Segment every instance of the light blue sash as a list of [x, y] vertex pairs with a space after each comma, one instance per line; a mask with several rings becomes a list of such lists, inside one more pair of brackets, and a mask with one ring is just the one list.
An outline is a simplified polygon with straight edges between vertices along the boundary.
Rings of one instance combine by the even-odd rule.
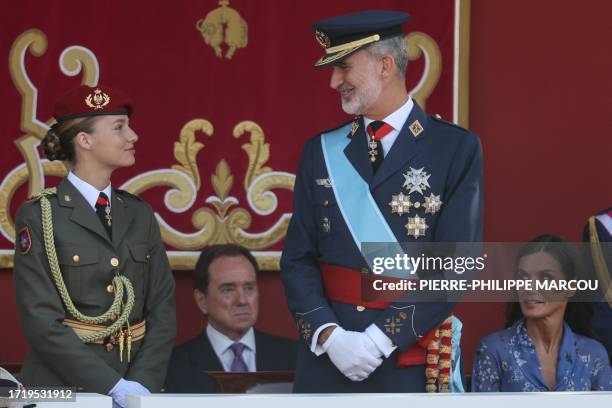
[[[368, 184], [364, 181], [344, 154], [344, 150], [350, 141], [347, 136], [353, 124], [347, 125], [321, 136], [322, 149], [330, 181], [341, 213], [355, 243], [364, 257], [370, 268], [374, 269], [375, 258], [388, 257], [394, 258], [396, 254], [403, 255], [403, 251], [372, 196]], [[393, 276], [407, 278], [417, 277], [405, 270], [397, 271], [386, 270], [383, 276]]]

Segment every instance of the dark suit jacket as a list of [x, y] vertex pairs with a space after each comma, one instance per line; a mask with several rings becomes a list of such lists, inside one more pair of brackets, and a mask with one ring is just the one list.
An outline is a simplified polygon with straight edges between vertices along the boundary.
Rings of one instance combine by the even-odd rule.
[[[222, 364], [213, 349], [205, 330], [200, 335], [177, 347], [173, 350], [166, 378], [165, 393], [213, 393], [218, 392], [214, 379], [208, 375], [206, 371], [224, 371]], [[293, 371], [295, 367], [296, 353], [296, 342], [291, 340], [263, 333], [255, 330], [256, 356], [257, 371]]]

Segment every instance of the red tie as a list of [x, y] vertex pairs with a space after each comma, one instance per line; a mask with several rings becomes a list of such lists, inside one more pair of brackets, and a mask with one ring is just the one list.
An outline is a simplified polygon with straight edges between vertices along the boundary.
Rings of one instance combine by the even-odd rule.
[[97, 214], [105, 229], [110, 239], [112, 236], [112, 219], [108, 196], [104, 193], [100, 192], [99, 196], [96, 201], [95, 209]]
[[368, 133], [371, 137], [377, 141], [379, 141], [392, 131], [395, 129], [388, 124], [382, 121], [374, 121], [369, 124], [367, 128]]

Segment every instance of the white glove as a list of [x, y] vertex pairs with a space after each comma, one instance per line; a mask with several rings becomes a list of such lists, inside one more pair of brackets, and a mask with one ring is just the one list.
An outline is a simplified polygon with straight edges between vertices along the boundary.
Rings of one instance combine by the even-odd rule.
[[126, 379], [121, 378], [110, 391], [108, 395], [112, 397], [113, 401], [113, 407], [116, 408], [116, 407], [125, 408], [127, 405], [126, 398], [126, 394], [137, 394], [146, 395], [151, 394], [149, 390], [138, 382], [125, 380]]
[[323, 346], [333, 364], [348, 378], [353, 381], [361, 381], [367, 378], [382, 362], [382, 354], [370, 338], [366, 334], [361, 332], [347, 331], [338, 326], [334, 330]]

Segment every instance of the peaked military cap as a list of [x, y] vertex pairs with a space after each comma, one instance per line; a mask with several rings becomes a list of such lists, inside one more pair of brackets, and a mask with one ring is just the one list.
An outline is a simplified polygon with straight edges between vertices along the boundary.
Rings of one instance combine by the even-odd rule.
[[85, 85], [81, 85], [69, 91], [58, 100], [54, 107], [54, 117], [58, 122], [81, 117], [86, 117], [104, 115], [126, 115], [130, 116], [133, 110], [133, 106], [131, 101], [125, 93], [117, 89], [101, 85], [94, 87], [90, 87]]
[[313, 24], [316, 39], [324, 49], [326, 54], [315, 63], [316, 67], [326, 66], [352, 54], [365, 46], [384, 39], [405, 34], [401, 26], [411, 20], [411, 16], [405, 12], [378, 10], [355, 12], [318, 21]]

